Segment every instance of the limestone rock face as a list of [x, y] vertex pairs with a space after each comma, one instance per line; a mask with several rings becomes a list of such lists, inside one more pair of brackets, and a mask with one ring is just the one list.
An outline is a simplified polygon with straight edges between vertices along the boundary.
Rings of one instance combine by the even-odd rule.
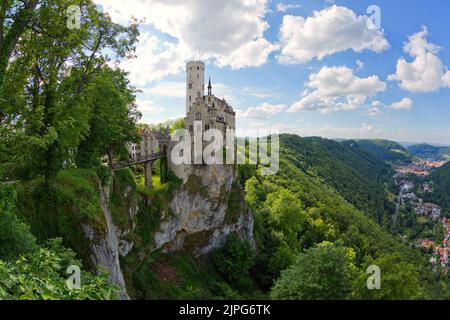
[[222, 246], [230, 233], [236, 232], [241, 239], [248, 241], [254, 245], [253, 236], [253, 216], [245, 204], [243, 190], [239, 184], [236, 170], [231, 166], [222, 165], [212, 166], [191, 166], [178, 167], [174, 172], [182, 172], [183, 185], [179, 191], [175, 194], [170, 203], [171, 214], [165, 217], [154, 237], [156, 248], [162, 248], [166, 252], [181, 250], [189, 251], [196, 255], [202, 255]]
[[[135, 224], [129, 230], [123, 230], [114, 224], [109, 205], [110, 191], [110, 186], [104, 186], [100, 188], [101, 207], [106, 221], [106, 230], [100, 234], [91, 225], [82, 225], [83, 232], [88, 240], [90, 240], [90, 256], [92, 264], [97, 268], [105, 269], [109, 274], [109, 281], [120, 289], [119, 295], [122, 300], [129, 300], [124, 279], [120, 264], [119, 256], [125, 256], [133, 249], [133, 243], [129, 241], [125, 240], [126, 236], [133, 231]], [[128, 208], [129, 218], [133, 222], [139, 208], [137, 202], [133, 202]], [[127, 198], [131, 189], [130, 187], [122, 196]]]
[[[240, 185], [236, 171], [233, 166], [184, 166], [177, 171], [182, 173], [183, 184], [168, 197], [168, 206], [159, 213], [159, 226], [150, 236], [152, 243], [145, 246], [140, 243], [139, 248], [135, 248], [133, 240], [140, 237], [137, 215], [141, 214], [145, 215], [156, 214], [148, 210], [157, 203], [148, 202], [149, 198], [143, 195], [139, 196], [134, 188], [129, 187], [130, 182], [124, 181], [117, 183], [120, 177], [115, 177], [112, 189], [110, 184], [100, 188], [101, 204], [105, 223], [101, 228], [87, 224], [82, 225], [82, 229], [90, 244], [89, 250], [92, 266], [104, 268], [110, 274], [109, 281], [120, 288], [120, 299], [129, 299], [120, 261], [120, 258], [132, 254], [136, 254], [142, 262], [144, 257], [158, 249], [164, 252], [185, 251], [197, 256], [203, 255], [223, 246], [228, 236], [232, 233], [236, 233], [242, 240], [250, 242], [254, 247], [253, 230], [253, 217], [245, 202], [243, 189]], [[112, 197], [120, 203], [113, 204]], [[125, 269], [128, 275], [131, 270]]]

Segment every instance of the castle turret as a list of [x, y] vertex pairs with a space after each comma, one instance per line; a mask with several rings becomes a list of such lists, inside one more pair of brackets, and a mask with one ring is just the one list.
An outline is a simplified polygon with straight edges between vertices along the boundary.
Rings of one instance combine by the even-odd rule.
[[192, 106], [195, 101], [196, 97], [200, 94], [200, 96], [204, 96], [204, 80], [205, 64], [200, 61], [189, 61], [186, 66], [186, 75], [187, 75], [186, 79], [187, 83], [186, 98], [186, 113], [188, 113], [192, 107]]
[[212, 91], [211, 78], [209, 78], [208, 89], [208, 96], [210, 97], [212, 95]]

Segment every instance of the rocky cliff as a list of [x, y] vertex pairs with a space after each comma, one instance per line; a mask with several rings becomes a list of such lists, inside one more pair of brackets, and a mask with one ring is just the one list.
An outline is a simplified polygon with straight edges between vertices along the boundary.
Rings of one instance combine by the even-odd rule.
[[183, 180], [183, 184], [170, 201], [170, 215], [161, 217], [162, 221], [159, 229], [154, 235], [156, 248], [162, 248], [166, 252], [181, 250], [188, 251], [196, 255], [208, 254], [211, 250], [221, 247], [230, 233], [235, 232], [240, 238], [253, 244], [253, 217], [246, 205], [242, 188], [239, 184], [236, 170], [231, 166], [182, 166], [183, 174], [179, 173], [180, 167], [176, 172]]
[[[82, 226], [85, 236], [90, 242], [90, 258], [93, 265], [107, 270], [110, 274], [110, 280], [120, 288], [120, 298], [128, 299], [127, 287], [133, 286], [125, 281], [132, 274], [136, 264], [142, 265], [153, 252], [158, 251], [165, 253], [181, 251], [197, 256], [203, 255], [223, 246], [228, 235], [235, 232], [242, 240], [250, 242], [254, 247], [253, 234], [253, 217], [245, 202], [243, 190], [239, 183], [236, 171], [232, 166], [183, 166], [172, 168], [182, 182], [170, 190], [137, 190], [130, 171], [115, 172], [111, 181], [101, 188], [101, 206], [106, 222], [106, 230], [100, 234], [96, 233], [94, 228], [86, 224]], [[124, 272], [120, 262], [128, 258]]]

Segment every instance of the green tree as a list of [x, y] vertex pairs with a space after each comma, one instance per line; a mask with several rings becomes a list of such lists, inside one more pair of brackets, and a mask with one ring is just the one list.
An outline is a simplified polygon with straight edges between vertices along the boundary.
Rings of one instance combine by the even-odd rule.
[[174, 134], [175, 131], [179, 129], [186, 129], [185, 121], [184, 118], [181, 118], [176, 120], [171, 124], [170, 129], [170, 133], [173, 134]]
[[228, 237], [224, 248], [213, 253], [213, 261], [217, 269], [227, 280], [236, 285], [241, 287], [245, 287], [248, 285], [249, 277], [249, 272], [254, 263], [255, 253], [248, 242], [242, 242], [234, 232]]
[[354, 271], [354, 267], [353, 263], [354, 255], [352, 251], [346, 248], [336, 246], [330, 243], [322, 243], [300, 255], [295, 263], [286, 270], [282, 272], [281, 277], [276, 281], [270, 295], [274, 299], [305, 300], [332, 299], [347, 299], [351, 291], [352, 279]]
[[270, 218], [276, 229], [282, 232], [282, 238], [283, 236], [291, 249], [295, 249], [299, 247], [301, 234], [302, 234], [309, 223], [309, 218], [306, 214], [299, 199], [290, 191], [288, 189], [280, 188], [279, 190], [268, 195], [265, 205], [269, 209]]
[[16, 205], [16, 192], [13, 186], [0, 184], [0, 259], [9, 260], [16, 258], [21, 254], [31, 253], [37, 249], [36, 239], [31, 233], [28, 226], [18, 218], [15, 211]]
[[[423, 292], [419, 280], [419, 275], [417, 267], [413, 264], [402, 261], [402, 256], [397, 253], [395, 254], [386, 254], [382, 255], [370, 263], [370, 265], [374, 265], [379, 267], [381, 272], [381, 290], [369, 290], [367, 287], [367, 280], [369, 275], [365, 273], [361, 274], [354, 282], [354, 289], [353, 298], [359, 299], [378, 300], [407, 300], [423, 298]], [[368, 267], [369, 263], [365, 266]]]
[[124, 156], [128, 154], [126, 147], [126, 143], [136, 141], [138, 138], [135, 124], [141, 115], [137, 110], [135, 102], [134, 89], [130, 87], [126, 74], [119, 70], [113, 70], [105, 66], [94, 78], [86, 90], [87, 103], [92, 105], [89, 134], [84, 139], [79, 146], [76, 157], [76, 164], [80, 167], [94, 167], [99, 165], [101, 157], [106, 154], [109, 160], [109, 164], [112, 165], [112, 161], [115, 154]]
[[5, 72], [8, 66], [11, 57], [15, 48], [18, 43], [21, 36], [29, 26], [35, 12], [37, 6], [40, 1], [36, 0], [21, 1], [15, 0], [3, 0], [0, 4], [0, 88], [2, 87], [5, 76]]
[[[5, 102], [7, 114], [2, 119], [4, 125], [10, 133], [5, 140], [14, 159], [13, 163], [18, 166], [23, 177], [43, 174], [48, 184], [62, 167], [71, 163], [76, 149], [80, 143], [89, 132], [91, 109], [87, 102], [86, 88], [99, 71], [105, 68], [110, 55], [116, 58], [123, 58], [133, 52], [138, 33], [136, 23], [127, 28], [113, 23], [107, 15], [99, 12], [92, 1], [60, 0], [44, 0], [36, 9], [35, 16], [28, 30], [22, 34], [19, 48], [7, 71], [4, 84], [0, 93], [0, 99]], [[66, 27], [67, 20], [66, 11], [70, 5], [79, 5], [82, 11], [80, 29], [70, 29]]]

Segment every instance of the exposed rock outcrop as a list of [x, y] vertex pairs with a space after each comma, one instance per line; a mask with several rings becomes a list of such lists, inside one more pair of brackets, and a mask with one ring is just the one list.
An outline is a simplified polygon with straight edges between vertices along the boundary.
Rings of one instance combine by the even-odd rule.
[[202, 255], [222, 246], [229, 234], [235, 232], [240, 238], [253, 244], [253, 216], [245, 204], [243, 191], [238, 181], [237, 173], [233, 166], [220, 165], [214, 166], [191, 166], [178, 167], [174, 170], [184, 180], [184, 184], [179, 191], [175, 194], [170, 203], [171, 215], [165, 217], [161, 223], [160, 229], [154, 235], [156, 247], [168, 252], [183, 250], [191, 252], [196, 255]]
[[[99, 234], [92, 226], [85, 224], [81, 226], [87, 239], [90, 240], [90, 257], [93, 264], [96, 268], [105, 269], [109, 274], [109, 281], [120, 289], [119, 295], [122, 300], [129, 300], [124, 279], [120, 264], [119, 256], [125, 256], [133, 249], [133, 242], [127, 241], [126, 238], [129, 233], [133, 231], [135, 224], [131, 229], [123, 230], [114, 224], [111, 212], [110, 203], [110, 185], [100, 187], [101, 208], [105, 217], [106, 225], [106, 229], [103, 234]], [[137, 202], [135, 202], [126, 209], [129, 213], [129, 217], [133, 222], [138, 210]], [[128, 197], [132, 187], [127, 187], [125, 193], [120, 195], [124, 198]]]
[[[241, 239], [250, 242], [254, 247], [253, 232], [253, 217], [245, 202], [243, 189], [240, 185], [237, 173], [234, 166], [220, 166], [189, 166], [177, 167], [175, 171], [182, 172], [183, 184], [169, 194], [159, 194], [160, 198], [148, 197], [144, 195], [138, 195], [130, 172], [116, 173], [109, 185], [101, 187], [101, 206], [106, 223], [104, 228], [99, 229], [87, 224], [82, 225], [82, 229], [90, 244], [90, 260], [95, 267], [101, 267], [110, 273], [109, 281], [119, 287], [121, 299], [129, 299], [119, 257], [135, 254], [141, 262], [150, 254], [159, 248], [164, 252], [185, 251], [197, 256], [203, 255], [223, 246], [230, 233], [236, 233]], [[154, 219], [158, 223], [149, 231], [144, 226], [146, 219]], [[126, 275], [132, 272], [133, 266], [125, 268]], [[139, 239], [139, 247], [135, 246], [134, 239]], [[157, 202], [163, 198], [164, 205]], [[143, 238], [152, 239], [144, 242]], [[140, 219], [142, 225], [136, 223]]]

